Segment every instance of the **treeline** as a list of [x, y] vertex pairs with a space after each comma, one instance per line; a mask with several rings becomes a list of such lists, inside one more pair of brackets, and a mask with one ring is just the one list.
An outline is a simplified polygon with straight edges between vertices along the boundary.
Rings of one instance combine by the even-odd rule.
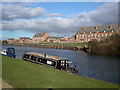
[[89, 52], [92, 54], [106, 55], [119, 56], [120, 56], [120, 34], [115, 34], [110, 37], [100, 41], [93, 40], [95, 41], [90, 41], [88, 45], [89, 47]]

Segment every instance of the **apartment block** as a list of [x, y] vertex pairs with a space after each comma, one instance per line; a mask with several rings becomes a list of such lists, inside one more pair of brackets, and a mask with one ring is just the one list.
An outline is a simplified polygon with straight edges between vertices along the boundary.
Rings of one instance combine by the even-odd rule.
[[99, 41], [102, 39], [107, 38], [116, 33], [117, 33], [118, 27], [118, 25], [116, 24], [112, 24], [110, 25], [97, 26], [87, 27], [81, 27], [79, 31], [75, 34], [75, 41], [78, 42], [87, 42], [91, 41], [95, 39]]

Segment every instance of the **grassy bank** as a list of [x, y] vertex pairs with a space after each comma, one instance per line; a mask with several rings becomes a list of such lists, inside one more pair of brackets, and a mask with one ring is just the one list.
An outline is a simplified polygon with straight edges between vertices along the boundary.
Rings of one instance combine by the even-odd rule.
[[71, 74], [64, 71], [62, 71], [48, 67], [41, 65], [25, 61], [17, 59], [4, 56], [2, 58], [2, 72], [3, 80], [4, 80], [15, 88], [118, 88], [118, 86], [114, 84], [109, 83], [101, 81], [88, 78], [77, 75], [71, 75]]
[[86, 43], [54, 43], [50, 44], [38, 44], [40, 45], [44, 45], [57, 46], [86, 46], [88, 44]]
[[[74, 46], [72, 47], [81, 46], [88, 46], [88, 43], [17, 43], [17, 45], [31, 45], [44, 46]], [[2, 43], [5, 44], [7, 43]]]

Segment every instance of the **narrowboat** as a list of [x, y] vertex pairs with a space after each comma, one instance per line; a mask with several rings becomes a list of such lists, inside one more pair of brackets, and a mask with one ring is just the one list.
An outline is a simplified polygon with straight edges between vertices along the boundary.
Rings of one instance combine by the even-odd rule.
[[57, 69], [63, 70], [67, 70], [68, 65], [69, 67], [68, 60], [69, 59], [58, 57], [52, 56], [45, 54], [38, 53], [34, 52], [25, 52], [23, 56], [22, 57], [23, 60], [29, 61], [37, 63], [46, 65], [51, 66]]
[[2, 55], [11, 57], [16, 58], [15, 52], [15, 48], [6, 48], [8, 49], [4, 49], [4, 50], [0, 52]]

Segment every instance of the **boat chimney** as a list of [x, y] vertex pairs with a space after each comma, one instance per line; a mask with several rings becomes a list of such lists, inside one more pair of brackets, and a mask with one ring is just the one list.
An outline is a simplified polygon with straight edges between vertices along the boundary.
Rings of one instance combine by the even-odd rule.
[[44, 55], [46, 58], [46, 53]]

